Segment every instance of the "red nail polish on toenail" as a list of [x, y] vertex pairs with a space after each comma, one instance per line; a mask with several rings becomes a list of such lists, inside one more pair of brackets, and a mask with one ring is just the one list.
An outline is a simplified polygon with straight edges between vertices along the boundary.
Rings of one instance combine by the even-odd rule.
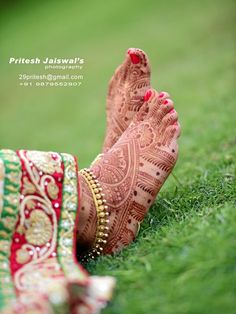
[[131, 59], [131, 61], [133, 64], [137, 64], [140, 63], [140, 57], [134, 53], [130, 52], [128, 52]]
[[159, 95], [159, 98], [161, 98], [165, 95], [164, 94], [162, 91]]
[[175, 113], [175, 109], [173, 109], [169, 112], [172, 114]]
[[152, 94], [152, 91], [149, 89], [146, 93], [144, 97], [144, 101], [148, 101], [150, 98]]
[[164, 105], [165, 103], [165, 105], [169, 103], [168, 99], [167, 101], [166, 99], [163, 103]]

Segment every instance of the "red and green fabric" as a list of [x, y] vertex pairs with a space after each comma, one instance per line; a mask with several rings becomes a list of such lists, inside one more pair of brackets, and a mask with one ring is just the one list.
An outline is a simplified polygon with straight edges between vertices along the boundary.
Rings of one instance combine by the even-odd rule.
[[[104, 306], [110, 296], [111, 279], [107, 278], [89, 277], [77, 260], [76, 255], [75, 231], [78, 220], [79, 204], [80, 204], [78, 171], [76, 158], [68, 154], [62, 154], [51, 152], [0, 150], [0, 309], [1, 313], [15, 313], [19, 314], [34, 313], [94, 313]], [[96, 282], [97, 289], [93, 289]]]

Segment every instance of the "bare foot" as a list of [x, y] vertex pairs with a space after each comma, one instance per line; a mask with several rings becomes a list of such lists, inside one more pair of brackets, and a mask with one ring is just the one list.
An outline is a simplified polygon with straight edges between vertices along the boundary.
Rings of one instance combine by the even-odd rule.
[[[134, 240], [140, 223], [143, 219], [149, 208], [156, 198], [157, 194], [172, 170], [177, 160], [178, 152], [177, 138], [180, 136], [180, 129], [177, 112], [173, 108], [173, 103], [166, 92], [159, 95], [156, 91], [152, 90], [145, 95], [146, 101], [140, 110], [135, 116], [131, 124], [116, 143], [103, 157], [92, 169], [102, 187], [105, 194], [110, 214], [109, 231], [108, 241], [104, 249], [104, 253], [112, 253], [118, 251], [123, 247], [127, 245]], [[83, 221], [79, 223], [79, 232], [78, 241], [88, 247], [91, 246], [95, 238], [96, 228], [96, 210], [94, 207], [91, 193], [85, 183], [82, 180], [82, 207], [88, 208], [87, 217]]]
[[142, 50], [134, 48], [130, 48], [123, 63], [117, 68], [109, 84], [106, 108], [107, 116], [107, 125], [106, 134], [103, 147], [103, 152], [107, 151], [112, 147], [127, 128], [132, 120], [136, 112], [138, 112], [144, 102], [143, 96], [150, 87], [150, 65], [146, 54]]

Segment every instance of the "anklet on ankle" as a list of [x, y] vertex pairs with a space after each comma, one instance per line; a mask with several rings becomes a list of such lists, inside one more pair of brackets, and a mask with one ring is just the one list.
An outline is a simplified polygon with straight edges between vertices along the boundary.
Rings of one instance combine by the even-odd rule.
[[93, 259], [101, 254], [103, 250], [103, 246], [107, 243], [108, 232], [109, 228], [108, 225], [109, 221], [106, 216], [109, 216], [108, 207], [104, 198], [105, 195], [102, 193], [102, 189], [91, 169], [83, 168], [85, 169], [80, 170], [80, 174], [81, 174], [88, 185], [91, 191], [96, 209], [97, 213], [97, 224], [96, 237], [93, 245], [90, 251], [79, 257], [81, 262], [86, 262], [90, 259]]

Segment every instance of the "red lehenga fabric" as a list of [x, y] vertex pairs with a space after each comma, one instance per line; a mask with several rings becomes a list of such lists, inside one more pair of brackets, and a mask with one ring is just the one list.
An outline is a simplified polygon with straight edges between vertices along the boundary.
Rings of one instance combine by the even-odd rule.
[[62, 154], [51, 152], [0, 150], [0, 313], [34, 314], [69, 313], [76, 314], [99, 313], [110, 299], [114, 281], [111, 277], [102, 277], [90, 276], [77, 261], [76, 252], [75, 230], [79, 217], [79, 207], [80, 201], [78, 171], [76, 158], [68, 154]]

